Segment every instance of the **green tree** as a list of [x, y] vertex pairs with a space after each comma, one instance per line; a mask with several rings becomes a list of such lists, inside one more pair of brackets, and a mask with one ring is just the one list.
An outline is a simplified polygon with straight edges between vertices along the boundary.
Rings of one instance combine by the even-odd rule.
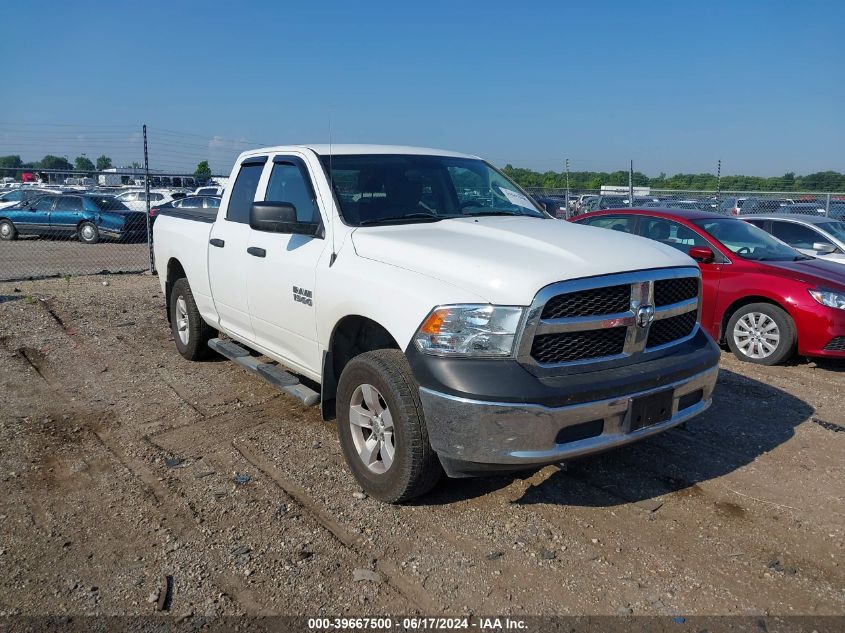
[[194, 176], [198, 178], [207, 179], [211, 177], [212, 173], [207, 159], [199, 162], [197, 166], [195, 171]]
[[96, 159], [96, 169], [99, 171], [112, 168], [112, 162], [111, 158], [103, 154]]
[[94, 171], [95, 167], [94, 163], [91, 160], [84, 156], [77, 156], [74, 162], [74, 166], [77, 171], [85, 171], [87, 172]]
[[52, 155], [46, 155], [43, 159], [36, 164], [36, 168], [46, 170], [52, 170], [69, 171], [73, 170], [73, 166], [66, 158]]
[[0, 175], [4, 177], [17, 177], [20, 173], [19, 168], [23, 167], [23, 163], [19, 155], [0, 156]]

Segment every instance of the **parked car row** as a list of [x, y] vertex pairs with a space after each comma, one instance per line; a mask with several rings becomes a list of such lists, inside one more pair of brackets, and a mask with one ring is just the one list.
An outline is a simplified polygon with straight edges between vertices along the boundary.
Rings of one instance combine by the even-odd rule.
[[593, 212], [573, 218], [573, 222], [646, 237], [685, 252], [698, 262], [702, 273], [703, 295], [701, 307], [701, 326], [716, 340], [727, 345], [740, 360], [767, 365], [781, 364], [797, 353], [805, 356], [845, 358], [845, 223], [829, 217], [782, 214], [762, 215], [746, 220], [703, 210], [624, 207]]
[[215, 209], [219, 206], [223, 188], [218, 186], [204, 186], [192, 191], [184, 188], [157, 188], [149, 191], [136, 187], [83, 187], [72, 184], [67, 186], [19, 184], [0, 193], [0, 240], [13, 240], [22, 235], [38, 235], [48, 237], [74, 237], [87, 244], [94, 244], [105, 238], [121, 240], [146, 239], [147, 225], [146, 215], [149, 202], [151, 224], [163, 208]]

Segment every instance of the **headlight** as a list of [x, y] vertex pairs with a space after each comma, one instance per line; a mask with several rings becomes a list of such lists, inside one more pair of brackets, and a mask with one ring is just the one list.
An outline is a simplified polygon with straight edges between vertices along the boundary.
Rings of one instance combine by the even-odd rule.
[[499, 357], [511, 355], [517, 330], [524, 310], [519, 307], [507, 307], [487, 305], [464, 305], [440, 306], [434, 309], [421, 325], [414, 339], [415, 343], [420, 351], [437, 355], [485, 357]]
[[836, 292], [821, 290], [809, 290], [809, 292], [814, 299], [819, 303], [826, 306], [845, 310], [845, 293]]

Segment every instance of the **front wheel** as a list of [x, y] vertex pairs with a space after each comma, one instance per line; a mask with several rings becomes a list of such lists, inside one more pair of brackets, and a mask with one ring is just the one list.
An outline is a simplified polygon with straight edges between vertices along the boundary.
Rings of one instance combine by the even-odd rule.
[[0, 240], [9, 241], [17, 239], [17, 231], [14, 225], [11, 221], [7, 220], [2, 220], [0, 223]]
[[743, 361], [769, 366], [779, 364], [791, 358], [795, 352], [797, 341], [796, 329], [792, 318], [780, 307], [766, 303], [754, 303], [739, 308], [731, 317], [728, 323], [726, 336], [729, 347], [736, 357]]
[[177, 349], [184, 358], [193, 361], [203, 360], [212, 354], [207, 342], [216, 335], [216, 331], [204, 322], [199, 312], [187, 280], [183, 278], [176, 281], [173, 286], [170, 297], [170, 307], [171, 329]]
[[400, 350], [384, 349], [364, 353], [352, 359], [342, 371], [337, 392], [337, 429], [344, 456], [355, 478], [366, 492], [375, 498], [390, 503], [402, 502], [428, 492], [438, 481], [442, 474], [442, 468], [436, 454], [430, 445], [417, 385], [404, 354]]
[[79, 240], [86, 244], [96, 244], [100, 238], [97, 226], [91, 222], [84, 222], [79, 225], [78, 232]]

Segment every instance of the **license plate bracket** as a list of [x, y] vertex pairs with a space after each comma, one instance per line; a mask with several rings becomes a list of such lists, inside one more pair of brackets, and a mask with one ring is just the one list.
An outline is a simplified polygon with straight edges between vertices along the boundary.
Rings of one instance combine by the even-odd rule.
[[674, 393], [673, 388], [632, 399], [630, 407], [630, 432], [667, 421], [672, 418], [672, 412]]

